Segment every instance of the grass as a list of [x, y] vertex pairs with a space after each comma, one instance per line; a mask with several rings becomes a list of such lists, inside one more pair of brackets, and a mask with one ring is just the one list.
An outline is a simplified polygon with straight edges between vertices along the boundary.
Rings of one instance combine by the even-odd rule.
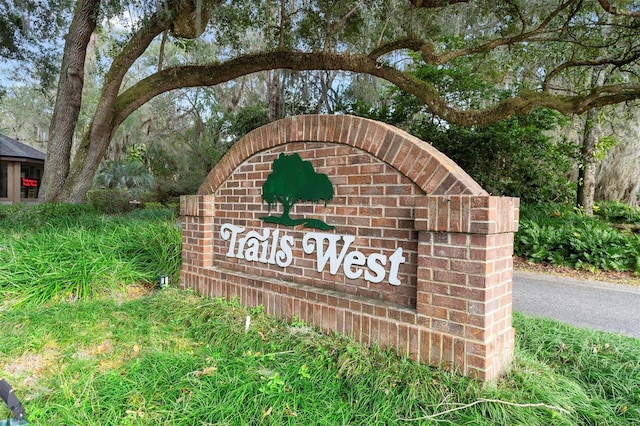
[[[393, 352], [360, 345], [344, 337], [323, 335], [299, 322], [288, 324], [264, 315], [260, 308], [248, 309], [228, 301], [205, 299], [190, 292], [169, 289], [129, 299], [107, 298], [33, 306], [2, 312], [0, 335], [0, 369], [25, 404], [31, 425], [177, 425], [240, 424], [296, 425], [323, 424], [393, 425], [397, 424], [550, 425], [627, 425], [640, 418], [640, 342], [636, 339], [578, 329], [563, 324], [516, 315], [514, 325], [517, 331], [516, 359], [510, 372], [501, 381], [484, 386], [476, 381], [398, 357]], [[245, 333], [246, 315], [252, 316], [250, 329]]]
[[[35, 208], [5, 212], [0, 222], [0, 227], [8, 231], [0, 239], [0, 295], [5, 302], [15, 307], [58, 300], [71, 300], [114, 291], [129, 283], [154, 283], [160, 273], [177, 279], [179, 271], [181, 250], [180, 231], [162, 211], [142, 211], [124, 216], [103, 216], [78, 206], [42, 205]], [[36, 209], [44, 210], [39, 217]]]
[[[398, 425], [410, 424], [479, 425], [628, 425], [640, 420], [640, 340], [575, 328], [555, 321], [534, 319], [515, 313], [516, 345], [514, 365], [500, 381], [486, 384], [398, 357], [393, 351], [359, 345], [345, 336], [323, 335], [297, 320], [289, 324], [266, 316], [260, 308], [243, 308], [233, 301], [211, 300], [172, 287], [161, 291], [150, 289], [159, 271], [172, 275], [171, 282], [176, 282], [180, 238], [170, 216], [160, 211], [138, 211], [125, 216], [103, 216], [79, 207], [47, 206], [45, 211], [18, 210], [0, 220], [5, 233], [0, 240], [0, 292], [7, 301], [0, 309], [0, 375], [10, 382], [25, 405], [30, 425]], [[0, 420], [11, 414], [0, 407]], [[251, 316], [251, 326], [245, 331], [246, 317]]]

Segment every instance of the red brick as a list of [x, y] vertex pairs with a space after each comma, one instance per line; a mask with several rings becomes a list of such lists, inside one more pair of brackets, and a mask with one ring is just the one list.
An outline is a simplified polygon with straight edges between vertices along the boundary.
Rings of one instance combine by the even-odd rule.
[[[464, 352], [466, 342], [484, 338], [495, 339], [511, 327], [511, 253], [513, 245], [512, 229], [517, 229], [517, 200], [487, 197], [465, 173], [458, 173], [455, 165], [431, 147], [387, 125], [348, 116], [306, 116], [282, 120], [256, 130], [235, 145], [208, 177], [200, 190], [218, 194], [182, 198], [181, 211], [183, 218], [183, 268], [180, 286], [195, 288], [207, 295], [218, 297], [240, 296], [248, 305], [263, 304], [268, 312], [285, 316], [297, 315], [323, 329], [356, 334], [358, 339], [388, 341], [403, 354], [436, 364], [443, 361], [441, 354], [434, 358], [434, 343], [443, 336], [425, 329], [433, 325], [444, 332], [463, 336], [453, 339], [453, 355], [445, 355], [451, 367], [487, 378], [501, 369], [501, 365], [469, 363]], [[406, 260], [399, 270], [400, 286], [367, 283], [363, 278], [352, 281], [344, 279], [341, 268], [337, 275], [316, 271], [314, 256], [302, 253], [300, 242], [306, 230], [263, 224], [259, 218], [267, 214], [267, 206], [262, 201], [262, 183], [271, 171], [271, 163], [282, 152], [297, 152], [312, 163], [318, 173], [326, 173], [334, 183], [335, 195], [329, 204], [300, 202], [291, 210], [292, 217], [314, 217], [336, 226], [335, 234], [357, 236], [352, 248], [369, 255], [374, 252], [388, 255], [401, 246]], [[281, 228], [281, 235], [291, 235], [296, 243], [293, 262], [287, 269], [225, 256], [230, 242], [219, 240], [218, 230], [222, 223], [234, 223], [252, 230]], [[454, 190], [473, 195], [425, 196], [421, 188], [428, 192], [432, 190], [450, 193]], [[404, 304], [412, 309], [395, 309], [384, 303]], [[373, 300], [364, 304], [353, 295], [364, 296]], [[378, 151], [391, 166], [370, 154]], [[275, 203], [272, 214], [282, 212], [282, 206]], [[408, 336], [409, 327], [416, 332], [418, 338]], [[471, 225], [471, 215], [481, 219]], [[434, 233], [421, 231], [426, 229], [443, 231]], [[483, 235], [464, 234], [470, 230]], [[342, 292], [329, 295], [324, 290]], [[360, 315], [363, 309], [372, 317]], [[386, 136], [388, 145], [380, 144]], [[212, 274], [205, 280], [202, 274]]]

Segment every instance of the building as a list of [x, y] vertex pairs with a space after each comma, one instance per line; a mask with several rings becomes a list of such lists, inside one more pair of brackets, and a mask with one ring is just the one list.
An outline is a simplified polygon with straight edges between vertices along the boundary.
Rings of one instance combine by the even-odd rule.
[[8, 204], [20, 202], [36, 202], [38, 197], [39, 190], [44, 167], [45, 158], [45, 154], [38, 150], [15, 140], [4, 135], [0, 134], [0, 204]]

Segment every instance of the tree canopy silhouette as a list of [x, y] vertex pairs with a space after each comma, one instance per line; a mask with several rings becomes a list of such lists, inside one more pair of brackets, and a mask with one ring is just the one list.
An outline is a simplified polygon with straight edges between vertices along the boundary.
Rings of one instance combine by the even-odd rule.
[[267, 178], [263, 186], [262, 199], [268, 203], [269, 212], [274, 202], [282, 203], [283, 211], [281, 216], [269, 216], [260, 218], [266, 222], [294, 226], [302, 223], [307, 228], [332, 229], [335, 228], [320, 220], [314, 219], [292, 219], [289, 215], [292, 206], [296, 203], [302, 201], [318, 202], [322, 199], [325, 203], [333, 198], [333, 186], [327, 175], [316, 172], [312, 164], [304, 160], [296, 153], [289, 155], [282, 153], [273, 161], [272, 172]]

